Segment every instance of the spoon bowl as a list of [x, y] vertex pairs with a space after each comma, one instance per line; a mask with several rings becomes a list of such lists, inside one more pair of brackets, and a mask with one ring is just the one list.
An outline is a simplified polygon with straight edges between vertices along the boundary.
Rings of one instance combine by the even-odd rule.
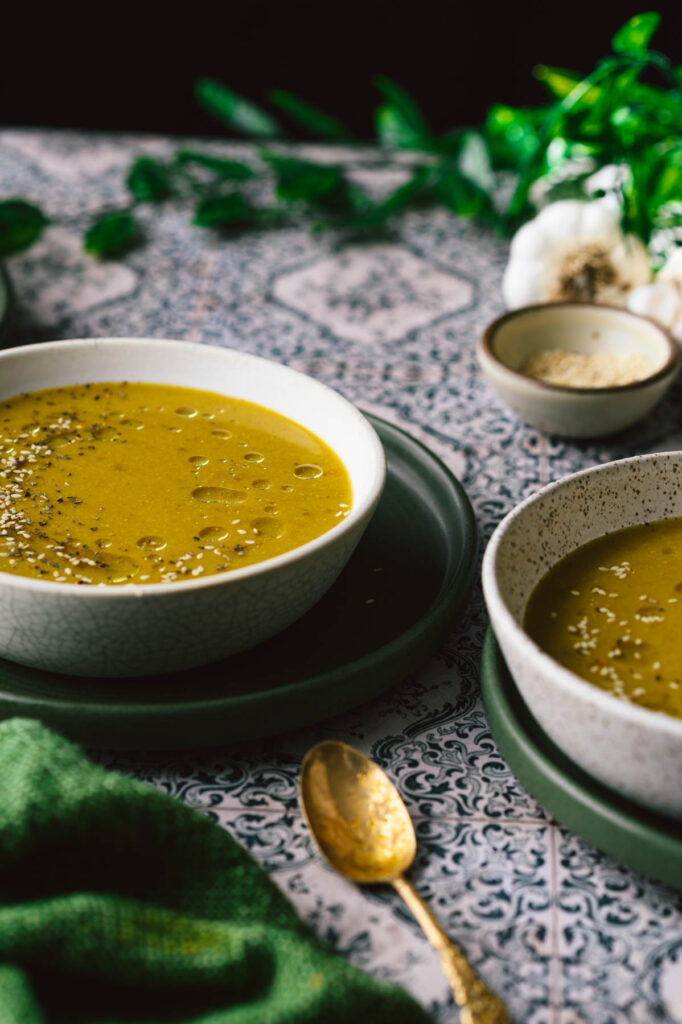
[[439, 954], [443, 970], [452, 987], [456, 1004], [461, 1007], [461, 1024], [508, 1024], [508, 1017], [503, 1003], [485, 985], [470, 966], [463, 952], [452, 942], [414, 887], [403, 875], [413, 862], [416, 851], [416, 836], [408, 811], [394, 785], [380, 768], [360, 751], [339, 741], [324, 741], [312, 748], [304, 758], [300, 779], [300, 801], [305, 819], [325, 859], [342, 875], [352, 881], [365, 884], [383, 882], [391, 884], [407, 904], [427, 937]]
[[326, 741], [311, 749], [303, 762], [300, 781], [301, 802], [308, 825], [327, 861], [340, 873], [353, 881], [361, 883], [392, 882], [410, 867], [416, 854], [416, 837], [410, 816], [397, 791], [386, 775], [377, 765], [355, 748], [339, 742]]

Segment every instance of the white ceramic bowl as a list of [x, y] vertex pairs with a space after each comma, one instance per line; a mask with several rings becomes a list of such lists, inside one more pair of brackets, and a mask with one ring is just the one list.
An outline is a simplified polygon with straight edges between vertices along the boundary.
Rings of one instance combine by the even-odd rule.
[[585, 681], [544, 653], [522, 628], [525, 609], [533, 588], [545, 573], [563, 557], [590, 540], [615, 530], [645, 522], [682, 516], [682, 452], [672, 452], [631, 458], [606, 464], [564, 478], [525, 500], [497, 526], [483, 559], [483, 589], [493, 629], [513, 677], [528, 707], [548, 735], [574, 762], [608, 786], [639, 803], [682, 820], [682, 720], [630, 704]]
[[[490, 324], [479, 341], [478, 359], [485, 376], [500, 396], [521, 419], [543, 431], [567, 437], [583, 438], [604, 436], [628, 427], [644, 417], [664, 395], [674, 379], [678, 366], [677, 347], [665, 330], [652, 321], [619, 308], [583, 303], [553, 303], [520, 308], [505, 314]], [[611, 351], [644, 354], [650, 361], [654, 370], [646, 378], [629, 384], [603, 388], [572, 387], [547, 383], [526, 377], [520, 370], [530, 356], [542, 349], [560, 349], [583, 353]]]
[[282, 555], [227, 573], [164, 584], [87, 587], [31, 579], [0, 572], [0, 656], [23, 664], [62, 673], [103, 676], [148, 675], [205, 664], [251, 647], [289, 625], [318, 601], [340, 573], [361, 536], [380, 497], [385, 477], [384, 451], [374, 429], [353, 405], [323, 384], [279, 364], [231, 350], [182, 342], [144, 339], [86, 339], [33, 345], [0, 352], [0, 399], [41, 388], [92, 381], [135, 381], [171, 384], [214, 391], [267, 406], [310, 429], [336, 452], [349, 472], [353, 497], [351, 514], [330, 531]]

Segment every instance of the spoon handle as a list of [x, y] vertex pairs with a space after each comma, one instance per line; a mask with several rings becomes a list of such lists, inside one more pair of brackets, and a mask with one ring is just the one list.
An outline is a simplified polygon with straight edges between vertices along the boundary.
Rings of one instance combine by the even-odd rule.
[[460, 1024], [510, 1024], [505, 1007], [501, 1000], [488, 989], [471, 967], [461, 949], [451, 941], [436, 918], [411, 884], [404, 877], [399, 877], [391, 883], [408, 906], [426, 936], [439, 954], [443, 971], [452, 986], [455, 1002], [461, 1009]]

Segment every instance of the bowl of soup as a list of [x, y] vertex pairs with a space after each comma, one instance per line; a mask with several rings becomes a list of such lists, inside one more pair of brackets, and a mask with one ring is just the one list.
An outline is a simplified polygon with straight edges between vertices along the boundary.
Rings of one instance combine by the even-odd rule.
[[383, 448], [372, 426], [350, 402], [320, 382], [276, 363], [232, 350], [173, 341], [116, 338], [61, 341], [0, 352], [0, 657], [49, 671], [107, 677], [159, 674], [217, 661], [262, 642], [304, 614], [325, 593], [343, 569], [376, 507], [386, 475]]
[[619, 793], [651, 809], [682, 820], [682, 487], [682, 452], [670, 452], [622, 459], [580, 472], [551, 484], [524, 501], [497, 527], [484, 556], [483, 587], [493, 629], [524, 701], [547, 734], [576, 764]]

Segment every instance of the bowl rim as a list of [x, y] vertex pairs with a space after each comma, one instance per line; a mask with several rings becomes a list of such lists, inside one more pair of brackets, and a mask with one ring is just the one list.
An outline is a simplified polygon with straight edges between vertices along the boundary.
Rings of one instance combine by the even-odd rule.
[[[611, 304], [570, 300], [557, 302], [537, 303], [516, 308], [507, 311], [496, 318], [485, 327], [479, 341], [479, 352], [512, 380], [523, 382], [526, 386], [538, 388], [543, 391], [580, 395], [594, 395], [621, 394], [648, 387], [662, 380], [676, 370], [680, 360], [678, 348], [671, 334], [655, 320], [650, 317], [634, 313], [627, 309]], [[625, 384], [596, 387], [584, 387], [551, 383], [533, 378], [513, 369], [503, 362], [495, 352], [493, 342], [495, 334], [507, 322], [520, 316], [530, 315], [550, 309], [584, 309], [588, 307], [611, 312], [646, 323], [656, 330], [665, 342], [668, 350], [668, 356], [663, 366], [653, 373], [641, 379]]]
[[[566, 694], [595, 705], [606, 715], [623, 719], [627, 723], [682, 741], [682, 719], [625, 701], [587, 681], [562, 665], [543, 650], [530, 636], [514, 617], [501, 594], [497, 571], [497, 556], [509, 527], [535, 503], [554, 491], [573, 486], [576, 480], [606, 472], [619, 472], [619, 467], [675, 456], [682, 461], [682, 451], [672, 451], [633, 456], [600, 464], [567, 475], [546, 485], [519, 503], [503, 518], [494, 531], [484, 553], [482, 564], [482, 587], [492, 627], [501, 643], [503, 630], [511, 632], [518, 643], [523, 659], [535, 665], [544, 678], [550, 677], [553, 684]], [[496, 621], [500, 622], [502, 629], [496, 630]]]
[[266, 364], [285, 376], [304, 380], [307, 386], [326, 394], [330, 400], [337, 400], [366, 435], [365, 454], [372, 457], [373, 471], [367, 493], [361, 502], [353, 501], [349, 515], [327, 531], [296, 547], [252, 565], [190, 579], [175, 580], [168, 583], [133, 583], [118, 585], [82, 587], [50, 580], [41, 580], [0, 571], [0, 587], [9, 587], [41, 594], [68, 595], [77, 600], [132, 600], [163, 595], [178, 597], [191, 591], [219, 586], [237, 585], [239, 581], [259, 576], [312, 555], [321, 548], [338, 541], [354, 529], [360, 520], [371, 513], [381, 494], [386, 476], [385, 452], [376, 431], [358, 407], [334, 389], [310, 376], [274, 360], [243, 352], [238, 349], [170, 339], [129, 336], [107, 336], [42, 342], [0, 350], [0, 370], [5, 359], [38, 358], [46, 349], [71, 351], [86, 347], [91, 351], [120, 343], [156, 346], [170, 346], [196, 356], [198, 350], [210, 350], [212, 354], [222, 354], [255, 367]]

